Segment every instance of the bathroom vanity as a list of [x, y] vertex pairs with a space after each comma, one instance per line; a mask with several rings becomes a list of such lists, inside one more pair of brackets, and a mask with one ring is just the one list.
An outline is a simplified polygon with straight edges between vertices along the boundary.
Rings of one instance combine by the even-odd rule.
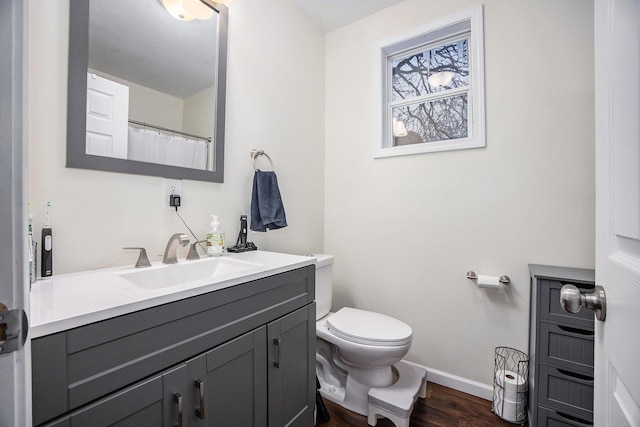
[[[158, 287], [140, 287], [123, 278], [131, 271], [109, 271], [107, 279], [96, 273], [66, 275], [38, 283], [32, 293], [32, 320], [33, 424], [51, 426], [271, 426], [312, 426], [315, 401], [315, 270], [313, 258], [257, 251], [223, 257], [260, 266], [243, 272], [225, 273], [215, 278]], [[157, 268], [165, 278], [173, 266], [153, 265], [149, 271], [152, 278]], [[207, 266], [207, 260], [193, 261]]]

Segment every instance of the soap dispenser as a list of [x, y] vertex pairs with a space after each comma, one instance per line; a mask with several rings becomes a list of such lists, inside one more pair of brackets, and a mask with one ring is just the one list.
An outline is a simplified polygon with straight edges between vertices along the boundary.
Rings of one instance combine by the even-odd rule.
[[210, 231], [207, 234], [207, 256], [222, 256], [226, 252], [225, 245], [225, 233], [221, 226], [217, 215], [211, 215]]

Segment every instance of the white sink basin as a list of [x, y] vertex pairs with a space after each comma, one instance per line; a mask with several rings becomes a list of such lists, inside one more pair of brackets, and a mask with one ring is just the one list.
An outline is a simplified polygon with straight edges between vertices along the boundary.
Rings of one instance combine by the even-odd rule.
[[54, 275], [46, 280], [40, 280], [34, 283], [30, 295], [30, 337], [36, 338], [75, 328], [84, 325], [206, 293], [212, 292], [258, 279], [313, 265], [315, 258], [258, 250], [228, 255], [217, 258], [207, 258], [191, 261], [180, 259], [178, 264], [166, 265], [155, 261], [151, 267], [136, 269], [131, 266], [109, 268]]
[[246, 261], [222, 257], [220, 258], [210, 258], [194, 261], [188, 261], [170, 265], [160, 265], [132, 272], [119, 274], [120, 276], [139, 288], [148, 289], [157, 289], [203, 281], [209, 284], [266, 270], [265, 265]]

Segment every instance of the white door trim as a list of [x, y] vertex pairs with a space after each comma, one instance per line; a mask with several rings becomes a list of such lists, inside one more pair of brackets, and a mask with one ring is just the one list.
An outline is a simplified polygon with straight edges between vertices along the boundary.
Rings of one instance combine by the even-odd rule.
[[[9, 309], [22, 308], [28, 312], [28, 299], [29, 295], [27, 258], [26, 183], [26, 82], [25, 62], [28, 1], [16, 0], [0, 0], [0, 94], [0, 201], [0, 267], [0, 302], [4, 303]], [[30, 351], [28, 341], [26, 347], [19, 351], [0, 356], [0, 426], [31, 426]]]

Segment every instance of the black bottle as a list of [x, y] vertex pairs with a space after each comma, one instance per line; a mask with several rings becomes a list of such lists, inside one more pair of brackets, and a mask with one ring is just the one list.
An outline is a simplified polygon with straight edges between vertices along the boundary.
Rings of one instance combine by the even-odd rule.
[[52, 231], [49, 218], [49, 208], [52, 204], [48, 201], [47, 205], [45, 225], [42, 230], [41, 237], [41, 277], [43, 278], [52, 276], [53, 272], [53, 251]]

